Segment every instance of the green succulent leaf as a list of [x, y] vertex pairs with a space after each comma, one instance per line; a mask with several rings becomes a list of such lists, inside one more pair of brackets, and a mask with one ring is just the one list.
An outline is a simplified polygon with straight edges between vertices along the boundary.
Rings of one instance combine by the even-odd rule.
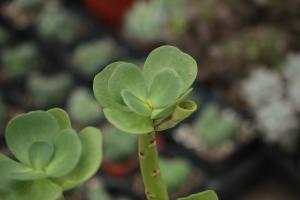
[[95, 76], [93, 84], [93, 88], [94, 94], [97, 100], [100, 104], [102, 108], [112, 108], [124, 110], [128, 110], [125, 106], [118, 103], [112, 99], [108, 89], [108, 81], [111, 76], [116, 68], [120, 65], [126, 63], [124, 62], [115, 62], [109, 65], [99, 73]]
[[39, 142], [34, 142], [31, 146], [29, 150], [29, 158], [31, 163], [34, 168], [38, 169], [42, 169], [48, 165], [52, 158], [54, 153], [54, 148], [53, 144], [47, 142], [41, 141]]
[[111, 95], [111, 97], [121, 104], [123, 103], [123, 100], [121, 95], [121, 91], [125, 89], [129, 91], [136, 96], [141, 99], [145, 100], [147, 95], [146, 91], [147, 91], [145, 83], [142, 74], [141, 70], [135, 65], [130, 63], [124, 63], [117, 66], [117, 67], [112, 74], [108, 81], [108, 89]]
[[154, 78], [162, 69], [174, 69], [181, 78], [183, 82], [183, 86], [182, 90], [184, 91], [188, 89], [194, 81], [196, 77], [197, 73], [197, 64], [193, 58], [187, 54], [182, 52], [178, 48], [167, 45], [158, 48], [152, 51], [147, 58], [144, 65], [143, 73], [146, 83], [148, 87], [151, 85]]
[[111, 109], [104, 109], [104, 113], [109, 122], [111, 123], [118, 128], [124, 131], [129, 133], [142, 134], [151, 132], [154, 130], [152, 120], [148, 117], [141, 116], [135, 113], [131, 112], [124, 111]]
[[8, 146], [12, 152], [16, 157], [19, 160], [23, 163], [29, 165], [31, 164], [28, 153], [30, 147], [34, 142], [43, 141], [52, 141], [58, 133], [59, 127], [58, 123], [53, 116], [45, 112], [41, 111], [34, 111], [28, 113], [19, 115], [10, 121], [7, 126], [5, 136]]
[[75, 168], [80, 158], [82, 150], [82, 145], [78, 136], [74, 130], [72, 129], [64, 129], [59, 135], [56, 139], [54, 147], [55, 147], [55, 154], [51, 162], [50, 163], [47, 167], [46, 171], [49, 176], [54, 177], [59, 177], [65, 175]]
[[51, 114], [57, 121], [59, 125], [60, 129], [71, 128], [71, 122], [67, 113], [63, 110], [59, 108], [53, 108], [47, 111], [47, 112]]
[[156, 74], [156, 75], [153, 79], [151, 86], [150, 85], [149, 97], [154, 108], [160, 108], [173, 104], [180, 95], [182, 92], [183, 86], [183, 82], [174, 69], [167, 68], [165, 69], [164, 69], [160, 72]]
[[26, 200], [55, 200], [61, 197], [62, 193], [62, 190], [60, 186], [47, 179], [41, 179], [43, 180], [38, 180], [31, 182], [22, 182], [17, 185], [16, 190], [12, 196], [12, 198], [7, 200], [21, 200], [19, 199]]
[[202, 192], [188, 196], [188, 197], [179, 198], [178, 200], [218, 200], [218, 196], [217, 195], [214, 191], [210, 190], [208, 190], [203, 192]]
[[62, 178], [58, 179], [62, 184], [63, 189], [68, 189], [76, 186], [80, 184], [88, 179], [97, 171], [102, 160], [102, 136], [101, 132], [97, 129], [92, 127], [88, 127], [84, 129], [79, 133], [79, 138], [81, 142], [82, 146], [82, 150], [81, 157], [76, 167], [68, 174]]
[[121, 94], [126, 105], [133, 111], [140, 115], [145, 116], [150, 116], [151, 114], [151, 110], [149, 106], [142, 100], [137, 97], [129, 91], [127, 90], [122, 90]]

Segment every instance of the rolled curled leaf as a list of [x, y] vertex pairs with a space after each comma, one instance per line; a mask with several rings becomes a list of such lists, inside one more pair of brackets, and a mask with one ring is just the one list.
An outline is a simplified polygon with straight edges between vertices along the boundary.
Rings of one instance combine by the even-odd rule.
[[156, 131], [162, 131], [167, 129], [172, 128], [182, 121], [188, 117], [194, 112], [197, 110], [197, 105], [194, 101], [190, 100], [185, 100], [179, 103], [178, 103], [171, 116], [171, 117], [158, 123], [155, 128]]

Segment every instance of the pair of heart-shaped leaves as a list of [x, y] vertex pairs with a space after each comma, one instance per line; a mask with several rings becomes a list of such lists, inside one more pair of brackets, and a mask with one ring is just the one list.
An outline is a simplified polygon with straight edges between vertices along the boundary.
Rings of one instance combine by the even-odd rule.
[[[187, 96], [191, 90], [190, 86], [195, 80], [197, 73], [197, 65], [193, 58], [174, 47], [170, 46], [162, 46], [152, 51], [146, 60], [142, 70], [134, 64], [123, 62], [116, 62], [109, 65], [95, 77], [93, 89], [97, 100], [104, 109], [104, 113], [106, 117], [113, 125], [126, 132], [140, 134], [151, 132], [157, 130], [155, 121], [159, 121], [171, 115], [176, 111], [176, 115], [173, 120], [177, 123], [188, 113], [190, 114], [195, 111], [196, 107], [195, 103], [188, 101], [190, 106], [186, 107], [182, 107], [182, 102]], [[160, 129], [166, 129], [166, 127]]]
[[11, 120], [6, 127], [5, 139], [9, 148], [18, 161], [15, 161], [1, 154], [0, 155], [0, 193], [7, 200], [41, 200], [55, 200], [61, 196], [63, 191], [79, 185], [93, 175], [97, 170], [100, 164], [102, 157], [102, 135], [98, 129], [91, 127], [85, 128], [78, 133], [72, 128], [70, 120], [66, 112], [57, 108], [46, 111], [35, 111], [20, 115]]

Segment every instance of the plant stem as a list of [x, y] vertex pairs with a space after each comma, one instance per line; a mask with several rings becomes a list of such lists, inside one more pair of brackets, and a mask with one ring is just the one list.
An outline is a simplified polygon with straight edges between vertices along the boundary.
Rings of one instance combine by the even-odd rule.
[[160, 171], [158, 156], [158, 154], [155, 137], [155, 132], [150, 132], [152, 133], [144, 134], [139, 136], [139, 156], [141, 172], [142, 173], [145, 190], [145, 193], [148, 200], [167, 200], [169, 199], [167, 189], [165, 184], [162, 178]]

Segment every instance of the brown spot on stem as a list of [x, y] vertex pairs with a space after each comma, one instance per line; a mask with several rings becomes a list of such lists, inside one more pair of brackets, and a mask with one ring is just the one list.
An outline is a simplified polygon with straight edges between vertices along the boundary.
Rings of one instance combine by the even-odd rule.
[[154, 177], [158, 176], [160, 174], [160, 170], [153, 170], [152, 173], [152, 175], [150, 176]]
[[156, 141], [155, 140], [151, 140], [148, 146], [148, 148], [154, 148], [156, 145]]
[[144, 159], [145, 158], [145, 154], [141, 151], [139, 153], [140, 158]]

